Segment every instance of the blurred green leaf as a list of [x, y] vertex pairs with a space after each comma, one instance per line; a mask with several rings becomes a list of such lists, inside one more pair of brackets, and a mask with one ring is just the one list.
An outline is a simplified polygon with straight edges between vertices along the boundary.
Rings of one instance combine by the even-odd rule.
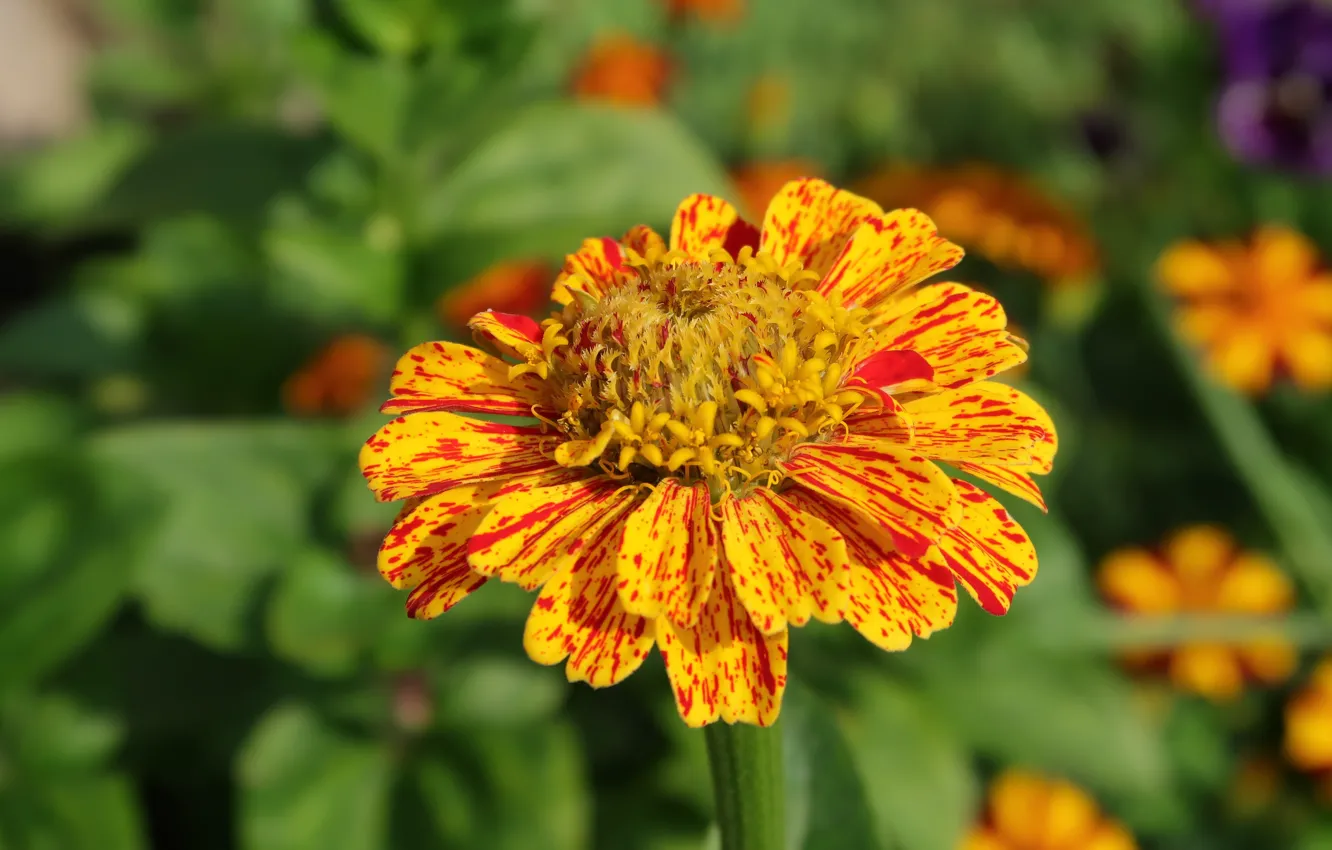
[[447, 666], [445, 674], [438, 679], [436, 696], [439, 715], [443, 721], [456, 728], [515, 727], [535, 723], [550, 717], [564, 701], [566, 690], [562, 683], [525, 658], [508, 658], [496, 656], [460, 660]]
[[411, 94], [412, 78], [404, 65], [390, 59], [365, 58], [346, 51], [332, 38], [312, 30], [304, 33], [293, 45], [293, 56], [298, 66], [317, 92], [330, 124], [349, 142], [387, 163], [394, 163], [399, 152], [405, 107]]
[[89, 214], [88, 225], [133, 225], [199, 212], [227, 219], [256, 220], [276, 195], [299, 188], [306, 174], [322, 153], [323, 144], [316, 140], [292, 137], [270, 127], [235, 124], [216, 124], [189, 128], [167, 136], [146, 149], [125, 171]]
[[[636, 223], [666, 224], [677, 206], [690, 192], [732, 194], [724, 172], [714, 156], [673, 119], [656, 111], [570, 103], [546, 103], [526, 108], [476, 150], [424, 198], [418, 224], [423, 234], [452, 234], [462, 238], [548, 231], [559, 235], [559, 245], [551, 244], [547, 250], [576, 247], [568, 235], [576, 227], [586, 236], [621, 232]], [[535, 241], [524, 242], [525, 251], [536, 250]]]
[[370, 245], [362, 234], [342, 231], [317, 223], [291, 224], [277, 224], [268, 229], [264, 238], [264, 249], [277, 275], [276, 285], [278, 301], [307, 315], [316, 315], [333, 321], [350, 318], [384, 324], [396, 316], [401, 304], [403, 273], [401, 258], [397, 253]]
[[26, 380], [84, 379], [103, 375], [128, 366], [133, 360], [140, 323], [134, 304], [115, 293], [84, 290], [41, 302], [0, 326], [0, 375]]
[[373, 741], [355, 739], [327, 725], [309, 708], [293, 704], [278, 706], [261, 719], [238, 757], [240, 845], [247, 850], [375, 850], [386, 846], [392, 763], [387, 749]]
[[262, 580], [304, 547], [309, 528], [313, 484], [322, 481], [339, 454], [329, 432], [317, 426], [291, 422], [238, 422], [234, 423], [169, 423], [127, 427], [106, 431], [94, 440], [94, 454], [116, 474], [137, 482], [160, 500], [166, 515], [148, 553], [135, 566], [135, 585], [149, 616], [162, 627], [183, 631], [212, 646], [235, 648], [245, 640], [252, 595]]
[[787, 788], [786, 795], [787, 847], [808, 850], [872, 850], [885, 845], [878, 840], [866, 788], [862, 783], [863, 764], [857, 771], [857, 753], [844, 737], [831, 707], [798, 683], [792, 682], [784, 695], [781, 729]]
[[102, 196], [119, 174], [145, 147], [149, 140], [144, 128], [128, 123], [114, 123], [93, 129], [90, 133], [48, 147], [7, 165], [0, 173], [0, 218], [61, 228], [80, 216]]
[[66, 696], [49, 694], [12, 693], [0, 700], [0, 734], [6, 759], [22, 766], [24, 770], [42, 774], [59, 774], [96, 767], [109, 758], [120, 744], [123, 731], [119, 722], [105, 715], [91, 712]]
[[270, 644], [278, 657], [298, 664], [316, 674], [328, 676], [344, 675], [355, 670], [386, 617], [402, 615], [395, 592], [377, 576], [357, 574], [345, 560], [326, 552], [311, 550], [294, 557], [283, 573], [269, 602], [266, 619], [266, 630]]
[[439, 10], [434, 0], [335, 0], [338, 9], [359, 35], [381, 52], [394, 56], [406, 56], [415, 50], [429, 34], [432, 23]]
[[838, 717], [862, 778], [882, 845], [905, 850], [956, 850], [977, 805], [978, 792], [967, 747], [932, 706], [917, 693], [885, 679], [863, 677], [856, 683], [855, 710]]

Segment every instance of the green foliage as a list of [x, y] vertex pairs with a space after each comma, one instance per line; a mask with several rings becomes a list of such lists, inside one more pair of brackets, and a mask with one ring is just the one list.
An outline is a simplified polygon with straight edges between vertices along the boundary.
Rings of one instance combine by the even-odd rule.
[[[1287, 764], [1271, 801], [1247, 813], [1230, 801], [1247, 752], [1279, 760], [1284, 701], [1329, 639], [1332, 490], [1332, 402], [1285, 388], [1255, 404], [1212, 383], [1172, 332], [1166, 304], [1150, 290], [1152, 263], [1166, 244], [1189, 235], [1238, 236], [1264, 220], [1295, 224], [1332, 252], [1332, 218], [1319, 186], [1231, 161], [1215, 138], [1216, 40], [1183, 0], [951, 0], [750, 0], [736, 22], [672, 15], [665, 0], [111, 0], [90, 6], [89, 124], [70, 136], [0, 154], [0, 690], [0, 848], [359, 850], [419, 846], [500, 850], [702, 850], [719, 846], [702, 735], [677, 718], [657, 659], [617, 688], [594, 692], [526, 659], [521, 634], [532, 595], [494, 581], [433, 623], [404, 617], [404, 596], [376, 575], [376, 551], [399, 506], [376, 503], [355, 467], [358, 445], [378, 427], [389, 363], [410, 344], [468, 334], [440, 324], [435, 301], [494, 262], [523, 258], [558, 263], [583, 240], [646, 223], [664, 231], [679, 200], [693, 191], [736, 197], [735, 165], [799, 158], [844, 185], [889, 162], [989, 162], [1029, 177], [1090, 227], [1105, 258], [1095, 288], [1056, 290], [972, 256], [953, 275], [993, 290], [1033, 343], [1025, 387], [1060, 425], [1060, 462], [1044, 482], [1051, 512], [1004, 499], [1040, 552], [1040, 575], [999, 619], [963, 599], [953, 627], [887, 657], [841, 626], [795, 631], [782, 723], [791, 850], [952, 850], [979, 815], [988, 781], [1004, 768], [1023, 767], [1078, 782], [1148, 850], [1332, 849], [1332, 824], [1310, 783]], [[1305, 652], [1291, 688], [1253, 689], [1234, 704], [1215, 705], [1130, 676], [1118, 659], [1125, 647], [1231, 637], [1254, 624], [1125, 622], [1098, 600], [1093, 571], [1109, 549], [1156, 542], [1176, 526], [1203, 521], [1229, 526], [1250, 548], [1272, 551], [1298, 584], [1300, 612], [1279, 625]], [[568, 96], [589, 44], [618, 30], [666, 52], [672, 76], [658, 108], [624, 108]], [[290, 383], [333, 339], [352, 332], [383, 341], [386, 360], [366, 391], [338, 410], [296, 410]], [[1110, 117], [1123, 138], [1108, 151], [1084, 140], [1088, 116]]]

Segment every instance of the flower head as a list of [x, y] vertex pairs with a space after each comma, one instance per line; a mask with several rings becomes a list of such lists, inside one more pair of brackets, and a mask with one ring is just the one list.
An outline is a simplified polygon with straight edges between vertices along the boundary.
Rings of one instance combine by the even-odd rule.
[[1157, 276], [1167, 291], [1179, 299], [1176, 323], [1182, 335], [1205, 351], [1207, 367], [1219, 380], [1239, 390], [1252, 393], [1264, 391], [1279, 373], [1287, 373], [1299, 387], [1313, 391], [1332, 387], [1332, 274], [1321, 268], [1315, 246], [1304, 236], [1287, 228], [1273, 226], [1260, 229], [1248, 245], [1232, 242], [1213, 244], [1185, 240], [1170, 247], [1157, 262]]
[[387, 368], [390, 353], [379, 340], [360, 334], [349, 334], [333, 339], [287, 380], [282, 389], [284, 405], [291, 412], [300, 415], [348, 415], [361, 409], [374, 395]]
[[632, 106], [652, 106], [660, 103], [669, 80], [671, 63], [664, 53], [655, 46], [639, 41], [625, 33], [612, 33], [596, 41], [582, 60], [572, 84], [573, 93], [580, 99], [606, 101]]
[[1325, 659], [1318, 664], [1304, 688], [1294, 695], [1286, 707], [1285, 716], [1285, 753], [1290, 762], [1302, 770], [1332, 777], [1332, 659]]
[[[540, 591], [526, 626], [525, 647], [538, 663], [567, 662], [567, 676], [599, 687], [619, 682], [638, 667], [654, 644], [660, 649], [683, 719], [692, 726], [721, 720], [768, 724], [777, 717], [786, 676], [788, 626], [846, 620], [872, 643], [893, 651], [952, 622], [958, 579], [988, 612], [1001, 613], [1037, 569], [1031, 541], [994, 498], [973, 484], [951, 479], [936, 459], [1039, 504], [1041, 496], [1030, 476], [1050, 470], [1057, 441], [1049, 417], [1030, 397], [988, 379], [1026, 358], [995, 300], [955, 283], [917, 286], [962, 255], [915, 209], [891, 212], [815, 179], [788, 183], [756, 228], [723, 199], [697, 194], [680, 204], [667, 241], [643, 226], [618, 239], [589, 239], [567, 261], [552, 290], [558, 309], [545, 322], [489, 311], [472, 318], [473, 332], [496, 356], [442, 341], [417, 346], [400, 361], [383, 411], [400, 415], [366, 442], [361, 469], [380, 500], [408, 500], [380, 553], [380, 570], [394, 585], [413, 589], [407, 603], [413, 617], [435, 617], [494, 577]], [[517, 425], [467, 418], [464, 414], [535, 416], [539, 425]]]
[[[1174, 533], [1157, 552], [1134, 548], [1117, 551], [1104, 559], [1098, 579], [1102, 593], [1114, 604], [1129, 612], [1156, 615], [1195, 613], [1270, 615], [1286, 612], [1293, 604], [1294, 591], [1288, 578], [1265, 555], [1241, 550], [1226, 532], [1211, 526], [1192, 526]], [[1281, 682], [1292, 673], [1296, 662], [1295, 648], [1278, 638], [1237, 645], [1203, 642], [1186, 644], [1167, 652], [1148, 652], [1139, 661], [1165, 664], [1176, 686], [1220, 701], [1239, 695], [1246, 678], [1267, 683]]]
[[543, 260], [527, 259], [502, 262], [489, 267], [470, 280], [452, 289], [439, 298], [436, 307], [441, 322], [446, 328], [464, 329], [471, 317], [485, 309], [526, 315], [537, 313], [548, 304], [550, 278], [552, 271], [549, 264]]
[[995, 780], [990, 789], [986, 816], [982, 824], [973, 829], [962, 843], [961, 850], [1135, 850], [1137, 846], [1132, 836], [1121, 824], [1104, 816], [1096, 804], [1085, 792], [1066, 781], [1049, 779], [1023, 771], [1013, 770], [1004, 773]]
[[1099, 267], [1098, 249], [1085, 225], [1062, 204], [1024, 178], [987, 165], [976, 164], [952, 168], [887, 167], [862, 181], [860, 191], [886, 205], [908, 204], [920, 207], [934, 218], [942, 234], [974, 250], [999, 267], [1031, 271], [1057, 286], [1085, 284]]

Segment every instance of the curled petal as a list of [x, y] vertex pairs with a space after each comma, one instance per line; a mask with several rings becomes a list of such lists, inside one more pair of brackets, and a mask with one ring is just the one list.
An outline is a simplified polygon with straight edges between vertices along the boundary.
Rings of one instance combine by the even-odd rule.
[[787, 631], [765, 636], [756, 628], [744, 606], [737, 599], [728, 569], [721, 569], [694, 627], [680, 627], [664, 617], [657, 620], [657, 640], [682, 720], [693, 728], [719, 720], [769, 726], [777, 719], [786, 682], [787, 658]]
[[619, 242], [609, 237], [585, 239], [578, 251], [567, 256], [561, 273], [554, 282], [551, 299], [563, 306], [571, 303], [575, 292], [581, 292], [598, 300], [621, 285], [625, 279], [624, 252]]
[[908, 209], [891, 211], [880, 218], [870, 218], [861, 223], [850, 241], [818, 285], [817, 290], [840, 304], [873, 307], [908, 287], [957, 264], [962, 259], [962, 249], [939, 236], [933, 223], [923, 212]]
[[509, 380], [509, 364], [471, 347], [449, 342], [429, 342], [414, 347], [397, 362], [391, 381], [390, 388], [393, 398], [381, 407], [381, 412], [397, 415], [420, 411], [461, 411], [498, 415], [530, 416], [533, 406], [546, 406], [544, 386], [540, 380], [529, 374]]
[[688, 197], [678, 207], [673, 220], [670, 235], [670, 249], [681, 251], [693, 258], [708, 259], [714, 249], [724, 249], [735, 255], [743, 245], [749, 244], [752, 248], [757, 245], [756, 230], [741, 218], [735, 207], [726, 200], [710, 195], [696, 194]]
[[379, 501], [391, 501], [409, 497], [430, 495], [460, 484], [538, 474], [557, 467], [541, 450], [545, 439], [539, 429], [473, 420], [445, 412], [432, 412], [399, 417], [384, 425], [360, 450], [359, 467]]
[[1026, 585], [1034, 578], [1037, 568], [1035, 549], [1026, 533], [1009, 515], [999, 502], [979, 488], [964, 481], [955, 481], [962, 514], [957, 527], [949, 530], [939, 542], [938, 549], [958, 579], [983, 609], [992, 614], [1002, 614], [1007, 611], [1017, 587]]
[[501, 354], [519, 360], [525, 360], [528, 355], [540, 352], [541, 329], [537, 322], [527, 316], [491, 311], [485, 311], [474, 316], [468, 323], [478, 344], [488, 345]]
[[625, 545], [619, 550], [617, 568], [620, 598], [626, 610], [638, 615], [655, 618], [663, 614], [679, 625], [690, 626], [696, 622], [699, 610], [711, 591], [720, 545], [710, 511], [710, 499], [707, 486], [700, 482], [688, 487], [682, 486], [672, 479], [664, 479], [648, 498], [636, 507], [625, 523]]
[[773, 255], [779, 266], [798, 260], [804, 267], [822, 276], [842, 253], [861, 224], [869, 219], [882, 217], [883, 211], [875, 202], [838, 188], [821, 179], [805, 178], [788, 182], [770, 202], [762, 223], [761, 248]]

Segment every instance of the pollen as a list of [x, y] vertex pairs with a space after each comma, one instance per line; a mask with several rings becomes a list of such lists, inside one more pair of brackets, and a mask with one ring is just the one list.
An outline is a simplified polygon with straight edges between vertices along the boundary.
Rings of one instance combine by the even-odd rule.
[[597, 464], [606, 474], [650, 485], [667, 478], [706, 482], [715, 502], [727, 493], [742, 495], [758, 484], [772, 486], [780, 480], [779, 466], [800, 443], [827, 440], [855, 409], [878, 398], [863, 388], [847, 388], [848, 367], [870, 333], [863, 322], [865, 310], [834, 305], [810, 287], [817, 276], [795, 264], [780, 267], [769, 254], [745, 248], [736, 256], [718, 249], [706, 262], [674, 252], [627, 258], [635, 279], [598, 300], [576, 296], [544, 325], [541, 346], [511, 370], [516, 374], [534, 374], [547, 381], [561, 413], [547, 422], [559, 438], [554, 460], [568, 468]]

